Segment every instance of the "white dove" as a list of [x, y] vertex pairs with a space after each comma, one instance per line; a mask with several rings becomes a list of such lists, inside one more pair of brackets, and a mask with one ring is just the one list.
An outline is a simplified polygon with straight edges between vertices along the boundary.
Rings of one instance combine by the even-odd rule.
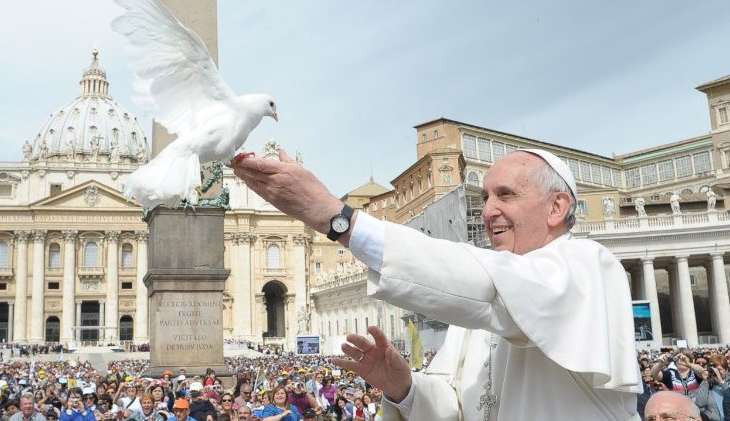
[[127, 11], [112, 22], [113, 30], [125, 36], [131, 45], [133, 69], [135, 73], [135, 90], [142, 96], [135, 99], [142, 104], [152, 104], [156, 119], [170, 132], [177, 135], [177, 139], [164, 148], [155, 158], [129, 175], [124, 186], [124, 194], [150, 209], [158, 205], [177, 206], [183, 198], [192, 204], [197, 203], [200, 180], [200, 162], [219, 160], [228, 163], [265, 115], [278, 121], [275, 99], [268, 94], [252, 94], [237, 96], [221, 77], [205, 45], [199, 36], [176, 19], [168, 9], [157, 0], [114, 0]]

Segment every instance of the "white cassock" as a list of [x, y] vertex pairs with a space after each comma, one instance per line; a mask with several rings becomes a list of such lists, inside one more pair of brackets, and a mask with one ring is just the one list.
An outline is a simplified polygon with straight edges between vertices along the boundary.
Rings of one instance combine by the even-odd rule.
[[[567, 234], [534, 251], [521, 256], [428, 237], [408, 227], [380, 221], [360, 211], [353, 228], [350, 245], [353, 254], [369, 266], [368, 295], [437, 320], [451, 324], [444, 343], [425, 373], [412, 373], [413, 384], [407, 397], [397, 405], [384, 399], [384, 420], [487, 420], [494, 421], [549, 420], [638, 420], [635, 395], [642, 391], [635, 347], [630, 292], [624, 269], [610, 251], [592, 240], [574, 239]], [[493, 393], [498, 402], [487, 411], [484, 402]]]

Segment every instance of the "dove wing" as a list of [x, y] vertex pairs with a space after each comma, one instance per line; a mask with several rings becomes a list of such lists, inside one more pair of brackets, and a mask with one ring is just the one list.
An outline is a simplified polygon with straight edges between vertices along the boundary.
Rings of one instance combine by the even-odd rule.
[[130, 41], [132, 53], [132, 66], [136, 76], [135, 90], [141, 97], [139, 102], [153, 104], [156, 119], [172, 133], [180, 134], [189, 132], [200, 122], [197, 114], [209, 106], [224, 103], [232, 103], [235, 94], [221, 77], [204, 43], [196, 33], [185, 26], [166, 8], [157, 0], [114, 0], [127, 11], [112, 22], [112, 28]]

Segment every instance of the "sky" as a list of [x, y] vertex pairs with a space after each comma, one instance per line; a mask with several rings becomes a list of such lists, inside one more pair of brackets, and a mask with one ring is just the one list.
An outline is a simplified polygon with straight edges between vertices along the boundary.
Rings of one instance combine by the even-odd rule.
[[[257, 151], [272, 137], [290, 151], [302, 152], [305, 164], [338, 196], [366, 182], [371, 175], [384, 186], [416, 160], [415, 124], [443, 117], [609, 156], [701, 135], [710, 131], [706, 97], [694, 88], [701, 83], [730, 74], [730, 1], [641, 0], [521, 1], [358, 1], [312, 0], [308, 2], [219, 0], [219, 48], [221, 73], [230, 86], [238, 93], [265, 92], [275, 95], [281, 122], [266, 119], [249, 137], [246, 148]], [[131, 101], [132, 79], [122, 37], [110, 30], [109, 22], [122, 11], [110, 0], [26, 0], [6, 3], [0, 16], [0, 99], [0, 161], [20, 161], [22, 144], [35, 136], [50, 114], [78, 96], [78, 81], [90, 61], [90, 50], [99, 48], [113, 98], [146, 122], [151, 118]]]

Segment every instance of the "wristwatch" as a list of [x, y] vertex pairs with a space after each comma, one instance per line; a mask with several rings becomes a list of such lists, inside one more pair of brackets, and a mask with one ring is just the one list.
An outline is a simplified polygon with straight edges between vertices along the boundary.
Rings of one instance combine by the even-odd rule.
[[350, 229], [351, 221], [354, 211], [350, 206], [344, 205], [340, 213], [334, 216], [330, 220], [330, 229], [326, 237], [332, 241], [336, 241], [341, 235], [345, 233]]

